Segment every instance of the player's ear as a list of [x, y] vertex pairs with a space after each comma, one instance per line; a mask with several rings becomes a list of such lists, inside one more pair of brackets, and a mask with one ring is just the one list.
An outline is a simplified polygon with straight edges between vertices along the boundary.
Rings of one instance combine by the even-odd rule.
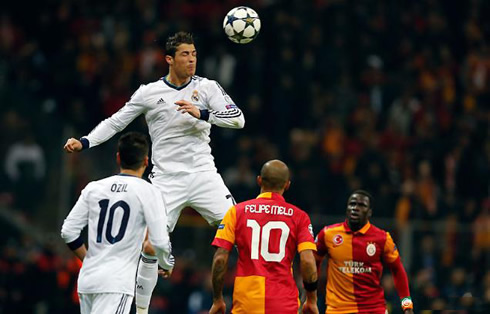
[[165, 55], [165, 59], [168, 64], [171, 65], [173, 64], [173, 57], [169, 55]]
[[148, 167], [149, 163], [149, 159], [148, 156], [145, 156], [144, 161], [144, 166], [147, 167]]
[[120, 166], [121, 165], [121, 161], [119, 152], [117, 152], [116, 157], [117, 164]]
[[370, 207], [367, 213], [367, 217], [368, 219], [371, 218], [372, 214], [372, 210]]
[[261, 187], [262, 185], [262, 180], [261, 176], [257, 176], [256, 180], [258, 185]]
[[291, 182], [292, 181], [288, 180], [284, 187], [284, 191], [286, 191], [290, 188]]

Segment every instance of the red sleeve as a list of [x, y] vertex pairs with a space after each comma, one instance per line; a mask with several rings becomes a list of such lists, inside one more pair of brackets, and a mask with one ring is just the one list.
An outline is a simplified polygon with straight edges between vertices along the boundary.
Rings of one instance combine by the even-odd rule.
[[299, 218], [299, 222], [297, 226], [297, 248], [298, 252], [308, 249], [316, 251], [316, 246], [314, 242], [314, 237], [313, 230], [309, 216], [304, 212], [300, 211], [301, 215]]
[[320, 256], [324, 256], [326, 255], [328, 250], [327, 249], [325, 242], [325, 231], [327, 228], [328, 227], [324, 227], [317, 235], [315, 239], [315, 241], [317, 248], [317, 254]]
[[399, 257], [393, 262], [388, 264], [393, 276], [395, 287], [399, 296], [400, 299], [402, 299], [410, 296], [409, 286], [408, 279], [407, 275], [400, 258]]

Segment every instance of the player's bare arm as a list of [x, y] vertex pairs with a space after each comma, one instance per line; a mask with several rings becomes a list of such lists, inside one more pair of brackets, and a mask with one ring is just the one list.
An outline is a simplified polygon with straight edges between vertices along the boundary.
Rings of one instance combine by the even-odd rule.
[[83, 262], [84, 259], [86, 255], [87, 251], [85, 244], [74, 250], [73, 251], [74, 254]]
[[301, 312], [306, 313], [311, 313], [318, 314], [319, 312], [317, 304], [317, 288], [318, 276], [316, 264], [316, 260], [312, 250], [305, 250], [300, 253], [300, 268], [301, 274], [303, 278], [304, 285], [306, 292], [306, 301]]
[[83, 147], [81, 142], [77, 139], [73, 138], [69, 138], [63, 148], [68, 153], [78, 152], [82, 150]]
[[179, 111], [183, 114], [188, 113], [192, 116], [198, 119], [199, 119], [201, 115], [200, 112], [199, 108], [195, 106], [191, 103], [189, 101], [184, 100], [180, 100], [175, 102], [175, 104], [179, 106], [177, 109]]
[[229, 255], [229, 251], [225, 249], [221, 248], [217, 248], [213, 259], [212, 270], [213, 301], [213, 304], [209, 312], [210, 313], [226, 313], [226, 305], [224, 301], [222, 292], [224, 284], [224, 277], [226, 273], [227, 269]]

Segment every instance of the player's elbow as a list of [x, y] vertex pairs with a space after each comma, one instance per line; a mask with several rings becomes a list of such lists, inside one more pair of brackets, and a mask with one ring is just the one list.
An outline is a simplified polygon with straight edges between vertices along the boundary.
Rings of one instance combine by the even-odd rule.
[[243, 112], [236, 120], [234, 124], [234, 126], [236, 129], [240, 129], [244, 128], [245, 124], [245, 120], [243, 114]]
[[64, 224], [63, 226], [60, 233], [61, 238], [63, 239], [65, 243], [68, 243], [78, 238], [78, 234], [76, 232], [69, 230]]

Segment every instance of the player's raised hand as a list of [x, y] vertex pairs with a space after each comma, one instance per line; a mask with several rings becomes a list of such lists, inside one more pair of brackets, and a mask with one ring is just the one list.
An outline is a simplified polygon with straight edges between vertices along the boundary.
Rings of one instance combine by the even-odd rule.
[[191, 103], [185, 100], [180, 100], [175, 102], [176, 105], [180, 107], [176, 109], [179, 111], [181, 111], [182, 114], [187, 113], [188, 113], [192, 116], [198, 119], [200, 118], [200, 112], [199, 108], [195, 106]]
[[209, 314], [216, 314], [214, 313], [221, 314], [225, 314], [226, 312], [226, 304], [222, 298], [221, 299], [212, 301], [214, 302], [209, 312]]
[[70, 153], [77, 152], [81, 151], [83, 147], [81, 142], [78, 140], [74, 138], [69, 138], [63, 148], [66, 152]]

